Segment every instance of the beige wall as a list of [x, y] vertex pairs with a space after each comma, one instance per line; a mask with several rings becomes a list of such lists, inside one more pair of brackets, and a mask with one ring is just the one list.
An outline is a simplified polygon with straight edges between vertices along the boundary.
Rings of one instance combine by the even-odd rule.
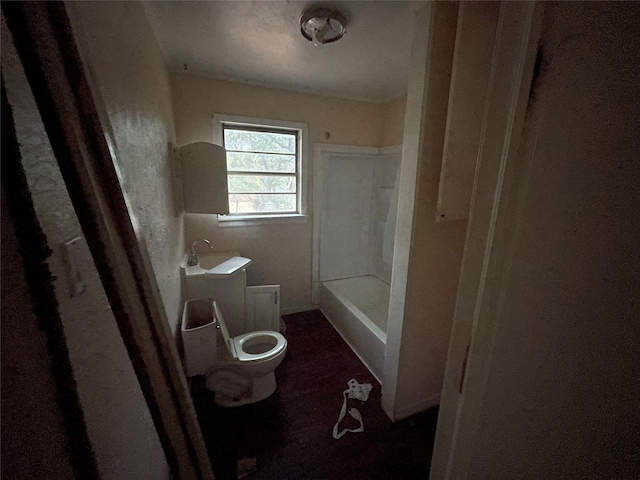
[[419, 160], [408, 267], [407, 284], [397, 370], [397, 382], [393, 415], [402, 417], [438, 403], [443, 380], [448, 346], [466, 229], [466, 221], [436, 222], [436, 208], [442, 156], [457, 17], [457, 3], [438, 3], [434, 5], [433, 34], [429, 65], [425, 77], [427, 95], [422, 148]]
[[640, 4], [548, 3], [543, 27], [541, 68], [530, 101], [528, 132], [540, 128], [535, 150], [530, 134], [526, 138], [531, 161], [521, 221], [509, 274], [504, 286], [504, 300], [468, 478], [639, 478], [640, 400], [640, 279], [639, 218], [640, 186], [640, 113], [639, 64], [640, 38], [637, 33]]
[[400, 145], [403, 143], [404, 123], [405, 119], [406, 103], [407, 97], [405, 95], [390, 101], [383, 105], [383, 117], [382, 138], [381, 147]]
[[[137, 478], [169, 478], [169, 472], [154, 425], [116, 324], [92, 258], [84, 238], [77, 242], [78, 247], [73, 259], [85, 285], [83, 293], [72, 297], [69, 285], [71, 280], [65, 259], [64, 242], [82, 234], [29, 87], [6, 29], [2, 27], [2, 71], [7, 87], [9, 101], [13, 108], [24, 167], [38, 217], [53, 253], [48, 259], [49, 267], [55, 278], [55, 289], [78, 393], [101, 478], [106, 479]], [[137, 42], [144, 43], [145, 31], [139, 25], [141, 9], [135, 4], [91, 4], [78, 5], [92, 29], [99, 31], [100, 27], [91, 24], [90, 19], [95, 14], [96, 25], [111, 15], [117, 15], [123, 28], [131, 32], [135, 26]], [[29, 359], [34, 351], [26, 350], [22, 353]], [[125, 11], [113, 11], [113, 7], [122, 7]], [[136, 128], [135, 122], [129, 122], [129, 128]], [[90, 15], [86, 8], [95, 9]], [[40, 408], [49, 408], [44, 402]]]
[[139, 2], [70, 2], [69, 7], [75, 34], [80, 45], [80, 52], [92, 75], [94, 93], [104, 108], [103, 122], [110, 131], [117, 150], [117, 162], [121, 175], [122, 184], [139, 237], [146, 244], [171, 329], [176, 334], [181, 311], [180, 280], [179, 266], [183, 251], [183, 218], [174, 215], [171, 159], [167, 145], [175, 139], [169, 79], [164, 59], [143, 10]]
[[[325, 97], [234, 83], [180, 74], [171, 74], [172, 92], [178, 146], [198, 141], [212, 141], [212, 115], [218, 113], [307, 123], [309, 128], [309, 155], [313, 155], [313, 146], [316, 142], [379, 147], [383, 145], [383, 105]], [[190, 214], [185, 215], [185, 240], [187, 245], [199, 238], [209, 238], [217, 251], [236, 250], [254, 261], [248, 272], [249, 281], [253, 283], [281, 284], [282, 309], [303, 308], [311, 306], [312, 212], [312, 179], [309, 175], [307, 195], [309, 217], [305, 223], [218, 228], [215, 216]], [[313, 172], [313, 160], [308, 158], [307, 173]]]

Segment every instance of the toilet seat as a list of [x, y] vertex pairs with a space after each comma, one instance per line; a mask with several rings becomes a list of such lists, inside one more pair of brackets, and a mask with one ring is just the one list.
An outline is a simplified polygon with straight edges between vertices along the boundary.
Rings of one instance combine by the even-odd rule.
[[205, 383], [207, 389], [215, 393], [214, 400], [217, 405], [223, 407], [235, 407], [258, 402], [267, 398], [275, 391], [277, 386], [274, 372], [285, 357], [287, 346], [287, 341], [284, 336], [277, 332], [264, 330], [251, 332], [239, 335], [234, 338], [230, 336], [217, 302], [213, 301], [214, 323], [220, 332], [224, 346], [220, 345], [216, 350], [217, 358], [205, 373], [206, 378]]
[[[216, 302], [214, 300], [214, 320], [219, 326], [225, 343], [232, 357], [238, 362], [247, 363], [265, 361], [272, 359], [284, 351], [287, 345], [286, 339], [280, 333], [272, 331], [256, 331], [247, 333], [231, 338], [229, 334], [223, 317]], [[272, 344], [276, 342], [272, 348], [262, 353], [253, 354], [244, 350], [254, 345], [267, 344]]]
[[[234, 356], [241, 362], [251, 362], [268, 360], [278, 355], [286, 348], [287, 344], [286, 340], [280, 333], [271, 331], [254, 331], [237, 336], [233, 338]], [[265, 352], [254, 354], [247, 352], [246, 349], [254, 345], [267, 344], [273, 344], [275, 340], [275, 345]]]

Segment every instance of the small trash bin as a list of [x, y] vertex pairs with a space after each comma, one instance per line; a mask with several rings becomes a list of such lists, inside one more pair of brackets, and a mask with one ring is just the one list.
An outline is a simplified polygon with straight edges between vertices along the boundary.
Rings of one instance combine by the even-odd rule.
[[187, 377], [205, 373], [208, 369], [216, 363], [217, 348], [216, 343], [216, 324], [214, 319], [213, 298], [187, 300], [184, 305], [181, 329], [184, 348]]

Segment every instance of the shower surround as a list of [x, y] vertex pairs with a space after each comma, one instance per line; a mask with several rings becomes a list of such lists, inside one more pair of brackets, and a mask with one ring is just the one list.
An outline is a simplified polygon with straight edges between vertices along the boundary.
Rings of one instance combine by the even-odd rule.
[[390, 285], [397, 209], [398, 186], [397, 179], [402, 147], [390, 147], [381, 149], [357, 147], [322, 145], [316, 148], [315, 167], [316, 195], [314, 199], [315, 236], [314, 293], [323, 313], [375, 376], [381, 381], [385, 354]]

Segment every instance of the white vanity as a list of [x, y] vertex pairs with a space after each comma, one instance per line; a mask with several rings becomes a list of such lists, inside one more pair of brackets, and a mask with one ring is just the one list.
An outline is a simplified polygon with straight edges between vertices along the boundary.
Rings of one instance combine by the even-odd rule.
[[233, 337], [252, 331], [263, 330], [280, 331], [280, 285], [246, 286], [246, 269], [251, 263], [250, 259], [242, 256], [236, 251], [229, 252], [201, 253], [197, 255], [198, 261], [197, 265], [189, 266], [188, 261], [189, 254], [185, 254], [181, 266], [181, 274], [183, 297], [183, 301], [198, 298], [214, 298], [224, 314], [229, 334]]

